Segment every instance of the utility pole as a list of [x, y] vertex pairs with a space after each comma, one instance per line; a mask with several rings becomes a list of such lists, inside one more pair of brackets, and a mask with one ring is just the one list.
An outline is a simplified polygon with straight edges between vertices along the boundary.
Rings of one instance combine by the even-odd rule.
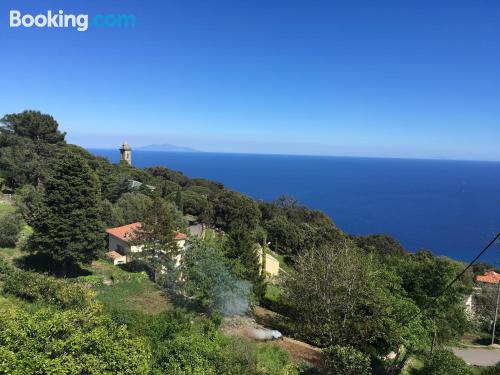
[[495, 341], [495, 336], [496, 324], [498, 316], [498, 312], [500, 297], [500, 280], [497, 280], [497, 294], [495, 311], [494, 324], [493, 322], [492, 338], [491, 345], [493, 345]]

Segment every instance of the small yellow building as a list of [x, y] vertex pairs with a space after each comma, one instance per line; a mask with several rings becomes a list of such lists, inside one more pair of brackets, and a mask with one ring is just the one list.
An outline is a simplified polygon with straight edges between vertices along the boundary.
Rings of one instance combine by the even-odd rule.
[[[270, 277], [274, 277], [278, 275], [280, 270], [280, 264], [278, 260], [270, 254], [266, 253], [265, 254], [265, 261], [264, 270]], [[263, 247], [259, 245], [257, 250], [259, 258], [259, 264], [263, 265], [262, 264], [263, 260], [264, 260], [263, 256], [264, 252], [262, 248]]]

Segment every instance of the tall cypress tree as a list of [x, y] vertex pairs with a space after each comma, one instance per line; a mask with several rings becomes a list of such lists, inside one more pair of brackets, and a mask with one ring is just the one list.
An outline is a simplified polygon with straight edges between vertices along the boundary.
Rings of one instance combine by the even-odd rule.
[[176, 205], [178, 210], [182, 213], [184, 213], [184, 208], [182, 192], [180, 188], [177, 190], [176, 197]]
[[33, 228], [33, 234], [30, 239], [29, 247], [32, 252], [46, 255], [55, 262], [61, 265], [63, 274], [66, 272], [67, 266], [77, 263], [88, 263], [97, 258], [97, 253], [105, 248], [104, 224], [102, 220], [102, 204], [98, 178], [83, 158], [69, 151], [65, 151], [57, 157], [52, 173], [47, 179], [45, 185], [45, 194], [42, 202], [36, 210], [30, 224]]

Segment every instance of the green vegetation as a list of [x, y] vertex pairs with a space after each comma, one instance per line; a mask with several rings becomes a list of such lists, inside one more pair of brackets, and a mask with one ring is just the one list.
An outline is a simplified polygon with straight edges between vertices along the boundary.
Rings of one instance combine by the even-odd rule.
[[12, 205], [8, 204], [4, 204], [0, 203], [0, 218], [2, 218], [8, 214], [13, 213], [14, 213], [15, 209], [16, 208]]
[[481, 375], [500, 375], [500, 361], [496, 366], [484, 369], [481, 373]]
[[[142, 246], [142, 251], [139, 256], [142, 261], [146, 264], [152, 275], [154, 281], [168, 287], [170, 282], [171, 283], [178, 278], [175, 266], [175, 257], [179, 255], [179, 250], [175, 241], [173, 234], [176, 228], [175, 223], [175, 208], [170, 204], [159, 197], [155, 197], [152, 202], [152, 207], [145, 215], [142, 223], [142, 227], [134, 232], [134, 243], [138, 246]], [[164, 279], [168, 276], [168, 280]]]
[[[332, 373], [353, 374], [369, 373], [370, 364], [391, 375], [407, 371], [413, 374], [468, 374], [472, 370], [442, 348], [459, 339], [471, 327], [463, 308], [463, 299], [472, 287], [472, 274], [468, 274], [443, 296], [436, 299], [462, 266], [448, 259], [433, 256], [430, 252], [407, 253], [397, 241], [385, 235], [355, 237], [344, 234], [325, 213], [305, 207], [286, 195], [271, 202], [260, 202], [225, 188], [222, 184], [204, 179], [192, 179], [165, 167], [138, 169], [124, 163], [113, 164], [67, 142], [53, 117], [32, 111], [4, 116], [0, 130], [0, 173], [4, 190], [15, 193], [15, 205], [0, 204], [0, 272], [0, 374], [53, 373], [61, 373], [63, 364], [67, 374], [145, 373], [150, 374], [296, 374], [300, 372], [282, 349], [220, 334], [221, 313], [250, 313], [253, 305], [263, 302], [277, 312], [275, 323], [288, 335], [324, 349], [325, 368]], [[132, 243], [143, 247], [133, 261], [120, 268], [101, 261], [106, 251], [104, 225], [117, 226], [139, 221], [144, 225], [134, 235]], [[181, 254], [174, 237], [176, 232], [186, 230], [183, 214], [195, 215], [209, 229], [202, 238], [188, 240], [189, 247]], [[278, 259], [282, 267], [279, 277], [268, 284], [259, 261], [259, 245]], [[131, 180], [141, 181], [141, 187], [132, 189]], [[391, 351], [396, 354], [395, 360], [384, 360]], [[485, 271], [487, 265], [477, 265], [475, 272]], [[432, 346], [434, 355], [427, 354]]]
[[227, 315], [242, 315], [248, 313], [251, 290], [251, 285], [247, 282], [238, 279], [231, 267], [231, 263], [225, 256], [227, 243], [222, 239], [216, 237], [204, 239], [192, 239], [184, 256], [180, 271], [183, 276], [181, 284], [181, 289], [183, 294], [198, 301], [211, 312], [223, 313]]
[[147, 314], [156, 314], [172, 308], [171, 304], [157, 284], [151, 281], [146, 273], [142, 272], [132, 273], [121, 269], [106, 262], [100, 261], [94, 261], [91, 266], [86, 268], [92, 275], [82, 276], [78, 277], [79, 282], [91, 286], [97, 295], [97, 300], [103, 304], [106, 311], [112, 311], [117, 308], [133, 311], [143, 312]]
[[108, 208], [111, 217], [107, 221], [109, 225], [119, 226], [141, 221], [143, 220], [147, 213], [151, 211], [153, 204], [153, 200], [147, 195], [137, 192], [125, 192], [118, 200], [114, 206], [110, 204]]
[[14, 247], [19, 239], [19, 235], [22, 229], [22, 219], [21, 215], [15, 212], [10, 212], [6, 210], [2, 215], [0, 212], [0, 228], [2, 228], [0, 235], [0, 247]]
[[337, 345], [327, 348], [325, 351], [325, 366], [328, 372], [332, 374], [357, 375], [369, 375], [371, 372], [371, 368], [369, 356], [366, 355], [351, 346], [343, 346]]
[[86, 264], [97, 258], [99, 251], [104, 247], [104, 226], [101, 213], [101, 198], [98, 179], [85, 160], [76, 154], [68, 152], [64, 152], [56, 157], [52, 173], [44, 182], [45, 194], [41, 202], [34, 210], [33, 219], [29, 223], [33, 230], [33, 234], [30, 238], [28, 245], [29, 249], [34, 253], [43, 255], [60, 265], [60, 269], [65, 276], [68, 265], [80, 262]]
[[61, 373], [70, 374], [146, 374], [149, 361], [148, 349], [142, 339], [131, 337], [124, 326], [119, 326], [103, 313], [100, 305], [96, 303], [92, 292], [85, 286], [34, 273], [14, 269], [7, 262], [0, 260], [0, 271], [1, 289], [4, 296], [12, 296], [6, 300], [10, 303], [0, 304], [0, 373], [5, 374]]
[[345, 246], [335, 248], [325, 247], [304, 252], [296, 260], [296, 271], [285, 277], [283, 302], [290, 307], [288, 317], [295, 334], [305, 340], [321, 347], [327, 347], [333, 345], [350, 345], [366, 353], [377, 351], [381, 354], [385, 354], [392, 348], [397, 348], [402, 345], [417, 349], [429, 343], [424, 323], [419, 317], [407, 325], [398, 324], [418, 314], [418, 308], [413, 300], [408, 298], [398, 283], [402, 283], [397, 276], [389, 270], [384, 270], [374, 259], [367, 257], [356, 248]]
[[434, 353], [426, 358], [424, 366], [420, 372], [420, 374], [425, 375], [446, 375], [450, 374], [461, 375], [472, 375], [472, 372], [465, 362], [459, 358], [454, 355], [451, 351], [445, 350], [439, 350]]

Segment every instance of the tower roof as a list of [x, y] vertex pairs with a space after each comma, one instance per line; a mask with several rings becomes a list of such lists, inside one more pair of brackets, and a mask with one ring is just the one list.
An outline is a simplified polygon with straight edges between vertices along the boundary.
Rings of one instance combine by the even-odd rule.
[[124, 141], [122, 147], [121, 145], [121, 150], [131, 150], [131, 149], [127, 141]]

